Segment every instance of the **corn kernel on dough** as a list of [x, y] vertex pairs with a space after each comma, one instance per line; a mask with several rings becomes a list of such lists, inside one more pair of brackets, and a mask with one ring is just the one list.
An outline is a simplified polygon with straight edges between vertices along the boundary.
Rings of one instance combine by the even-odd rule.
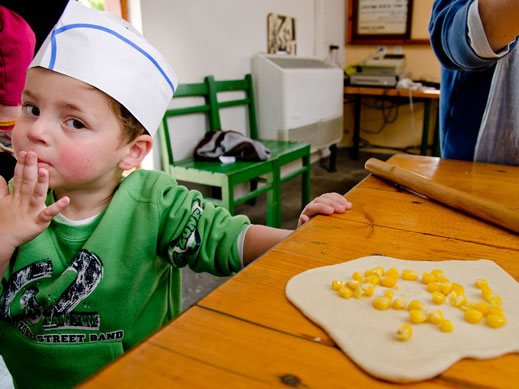
[[[490, 260], [464, 261], [409, 261], [380, 256], [370, 256], [334, 265], [312, 269], [297, 275], [287, 282], [286, 291], [287, 298], [310, 319], [323, 328], [344, 352], [364, 370], [375, 377], [394, 382], [412, 382], [434, 377], [462, 358], [484, 359], [497, 357], [506, 353], [519, 352], [519, 285], [507, 272]], [[395, 297], [402, 296], [409, 301], [416, 299], [423, 301], [427, 310], [440, 309], [445, 317], [453, 323], [453, 332], [442, 332], [438, 326], [430, 323], [410, 324], [408, 310], [381, 310], [373, 308], [373, 300], [383, 295], [388, 288], [378, 285], [372, 297], [341, 298], [331, 286], [332, 280], [348, 280], [356, 272], [362, 273], [377, 266], [387, 269], [394, 267], [401, 272], [406, 269], [417, 271], [419, 275], [439, 268], [450, 281], [463, 285], [466, 299], [474, 302], [481, 301], [480, 289], [476, 287], [475, 280], [485, 278], [496, 294], [502, 298], [502, 306], [508, 322], [501, 328], [492, 328], [482, 322], [478, 324], [467, 323], [464, 318], [464, 311], [446, 302], [440, 306], [433, 303], [426, 285], [421, 282], [398, 279], [399, 291], [395, 290]], [[413, 336], [405, 342], [395, 340], [395, 333], [402, 324], [412, 325]]]

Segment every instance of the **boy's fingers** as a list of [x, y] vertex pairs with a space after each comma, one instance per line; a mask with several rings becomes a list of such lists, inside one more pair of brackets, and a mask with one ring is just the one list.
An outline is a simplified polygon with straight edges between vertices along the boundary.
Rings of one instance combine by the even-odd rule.
[[338, 203], [343, 205], [345, 207], [351, 206], [351, 204], [344, 196], [339, 194], [340, 193], [332, 192], [331, 193], [327, 193], [321, 196], [329, 200], [334, 201]]
[[32, 205], [36, 205], [44, 203], [47, 195], [48, 185], [48, 171], [45, 169], [39, 169], [38, 174], [38, 180], [34, 188], [33, 196], [31, 201]]
[[342, 197], [342, 200], [339, 201], [340, 205], [341, 204], [347, 209], [351, 208], [352, 204], [352, 203], [347, 200], [346, 198]]
[[19, 192], [21, 187], [23, 172], [25, 166], [25, 162], [26, 152], [22, 151], [18, 154], [17, 158], [17, 162], [15, 166], [12, 185], [13, 185], [13, 191], [15, 194]]
[[348, 201], [344, 196], [337, 193], [333, 193], [333, 195], [332, 199], [338, 204], [343, 207], [344, 210], [350, 209], [352, 206], [351, 202]]
[[307, 215], [303, 214], [301, 214], [299, 218], [298, 225], [298, 227], [304, 224], [310, 220], [310, 219]]
[[37, 159], [37, 155], [33, 152], [27, 152], [26, 156], [20, 184], [20, 193], [24, 195], [31, 196], [33, 195], [36, 184], [38, 178]]
[[44, 223], [48, 223], [57, 215], [61, 212], [68, 206], [70, 202], [69, 198], [65, 196], [61, 198], [57, 201], [43, 210], [38, 216], [40, 222]]
[[339, 200], [339, 198], [331, 196], [321, 196], [321, 197], [317, 199], [309, 205], [321, 204], [325, 204], [331, 207], [336, 210], [340, 211], [344, 211], [345, 210], [349, 207], [351, 207], [351, 204], [346, 201], [343, 201]]
[[332, 205], [322, 202], [313, 202], [309, 204], [308, 204], [306, 208], [304, 210], [302, 214], [310, 217], [314, 216], [318, 214], [324, 214], [328, 215], [334, 213], [335, 209]]

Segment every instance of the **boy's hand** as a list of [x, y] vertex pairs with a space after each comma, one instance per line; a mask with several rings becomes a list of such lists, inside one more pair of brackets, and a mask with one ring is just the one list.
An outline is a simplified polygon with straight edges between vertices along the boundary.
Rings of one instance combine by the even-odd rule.
[[352, 204], [341, 195], [337, 193], [325, 193], [306, 205], [299, 218], [298, 227], [309, 221], [314, 216], [319, 214], [328, 215], [335, 213], [342, 213], [351, 208]]
[[45, 230], [55, 216], [68, 206], [70, 201], [68, 197], [64, 197], [47, 207], [45, 201], [47, 194], [49, 179], [49, 172], [45, 169], [37, 169], [37, 153], [21, 151], [18, 156], [18, 160], [15, 168], [13, 180], [13, 190], [11, 194], [4, 179], [0, 179], [0, 234], [3, 246], [0, 250], [0, 260], [10, 259], [9, 251], [13, 252], [19, 246], [31, 240]]

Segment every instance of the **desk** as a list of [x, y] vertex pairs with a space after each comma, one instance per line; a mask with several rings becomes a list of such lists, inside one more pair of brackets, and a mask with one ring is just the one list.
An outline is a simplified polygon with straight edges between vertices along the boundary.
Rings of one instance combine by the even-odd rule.
[[[284, 289], [289, 278], [308, 269], [337, 263], [377, 253], [402, 259], [433, 260], [490, 258], [507, 270], [515, 279], [519, 279], [519, 237], [511, 233], [395, 187], [376, 177], [369, 176], [346, 195], [353, 203], [353, 209], [342, 215], [317, 216], [269, 252], [211, 293], [167, 326], [85, 383], [82, 388], [165, 387], [270, 388], [274, 387], [323, 388], [387, 388], [398, 386], [375, 379], [363, 372], [339, 349], [325, 332], [310, 321], [286, 299]], [[482, 164], [410, 155], [398, 154], [391, 157], [390, 162], [457, 189], [493, 199], [514, 208], [519, 208], [519, 167]], [[399, 388], [510, 388], [519, 381], [519, 354], [510, 354], [499, 358], [487, 360], [461, 360], [435, 379]]]
[[[350, 86], [344, 87], [344, 96], [349, 96], [353, 97], [354, 105], [354, 121], [353, 144], [352, 156], [355, 160], [359, 158], [360, 131], [361, 123], [361, 101], [363, 97], [382, 97], [399, 101], [412, 97], [413, 101], [424, 103], [424, 113], [420, 151], [420, 155], [427, 155], [429, 132], [429, 126], [432, 101], [440, 99], [440, 90], [425, 91], [390, 88], [362, 87]], [[438, 107], [436, 116], [435, 135], [433, 149], [433, 154], [437, 156], [438, 140]]]

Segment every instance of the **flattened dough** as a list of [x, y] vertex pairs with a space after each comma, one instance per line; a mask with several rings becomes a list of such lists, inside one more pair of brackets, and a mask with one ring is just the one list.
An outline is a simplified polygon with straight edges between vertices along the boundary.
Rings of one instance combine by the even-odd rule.
[[[286, 292], [288, 299], [310, 319], [323, 328], [343, 351], [359, 366], [373, 376], [393, 382], [412, 382], [434, 377], [459, 360], [466, 357], [480, 359], [493, 358], [510, 352], [519, 352], [519, 285], [511, 276], [495, 263], [489, 260], [465, 261], [409, 261], [380, 256], [370, 256], [334, 265], [312, 269], [296, 275], [287, 283]], [[448, 304], [436, 305], [432, 303], [430, 294], [421, 282], [398, 280], [401, 291], [395, 291], [395, 295], [406, 295], [408, 302], [415, 298], [420, 299], [427, 305], [427, 309], [438, 309], [454, 324], [454, 331], [450, 333], [441, 332], [438, 327], [429, 323], [413, 324], [413, 335], [410, 340], [402, 342], [395, 339], [394, 335], [400, 324], [409, 323], [407, 311], [389, 309], [384, 311], [376, 310], [372, 305], [373, 298], [382, 295], [387, 288], [378, 286], [373, 297], [342, 299], [330, 286], [333, 279], [347, 281], [355, 271], [363, 272], [380, 265], [385, 269], [394, 267], [401, 271], [405, 269], [416, 270], [420, 274], [441, 268], [447, 278], [464, 286], [467, 299], [472, 302], [481, 301], [480, 292], [473, 284], [476, 279], [485, 278], [495, 293], [502, 297], [507, 324], [499, 329], [490, 328], [483, 321], [476, 325], [464, 322], [463, 311]]]

